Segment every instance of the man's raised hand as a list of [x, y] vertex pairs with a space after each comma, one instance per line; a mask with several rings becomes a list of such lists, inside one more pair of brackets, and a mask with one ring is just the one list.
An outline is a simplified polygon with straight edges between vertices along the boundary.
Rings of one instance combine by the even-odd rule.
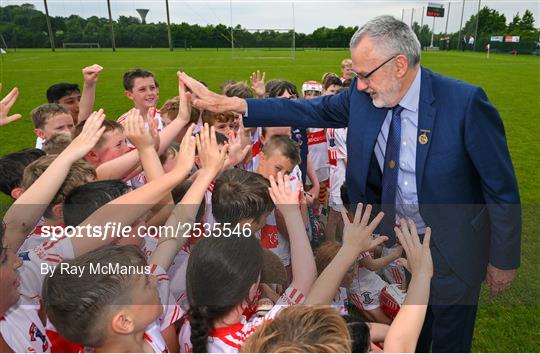
[[247, 105], [246, 100], [235, 97], [228, 97], [217, 94], [209, 90], [202, 84], [182, 71], [179, 76], [181, 81], [192, 91], [192, 105], [198, 108], [218, 113], [224, 113], [222, 112], [232, 111], [243, 114], [247, 111]]
[[373, 249], [388, 239], [386, 236], [382, 236], [375, 238], [372, 235], [384, 216], [384, 212], [380, 212], [370, 223], [369, 220], [371, 215], [372, 207], [369, 203], [366, 207], [364, 212], [362, 212], [363, 206], [360, 202], [357, 207], [353, 222], [351, 223], [344, 208], [341, 212], [344, 224], [343, 237], [343, 249], [357, 256], [361, 253]]
[[[0, 101], [0, 126], [6, 125], [15, 121], [23, 117], [19, 114], [14, 114], [9, 117], [9, 111], [16, 101], [19, 94], [18, 88], [13, 88], [7, 96]], [[0, 91], [2, 87], [2, 85], [0, 82]]]

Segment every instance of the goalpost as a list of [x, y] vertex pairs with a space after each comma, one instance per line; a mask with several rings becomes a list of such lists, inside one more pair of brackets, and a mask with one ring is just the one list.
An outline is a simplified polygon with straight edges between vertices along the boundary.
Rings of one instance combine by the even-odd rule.
[[[264, 23], [271, 26], [266, 28], [254, 27], [240, 25], [234, 26], [233, 15], [233, 0], [230, 0], [230, 33], [231, 53], [232, 59], [295, 59], [295, 53], [296, 49], [295, 40], [295, 25], [294, 4], [291, 0], [291, 13], [292, 27], [287, 27], [290, 23], [286, 15], [288, 4], [279, 10], [282, 12], [281, 21], [276, 28], [272, 28], [270, 23]], [[259, 26], [264, 20], [263, 16], [260, 20], [252, 15], [249, 20], [243, 19], [244, 23], [251, 22], [251, 25]], [[244, 8], [247, 3], [240, 3]], [[264, 13], [264, 10], [259, 10], [259, 13]], [[257, 14], [257, 11], [252, 12]]]
[[81, 42], [63, 42], [63, 47], [64, 49], [83, 48], [96, 48], [101, 49], [99, 42], [89, 42], [85, 43]]
[[294, 29], [264, 29], [236, 28], [231, 30], [231, 44], [232, 58], [236, 59], [240, 58], [245, 59], [295, 59], [295, 33]]

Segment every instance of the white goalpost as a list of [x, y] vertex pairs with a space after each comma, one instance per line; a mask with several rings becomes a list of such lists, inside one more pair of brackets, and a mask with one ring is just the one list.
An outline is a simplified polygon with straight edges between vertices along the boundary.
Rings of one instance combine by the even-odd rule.
[[[291, 13], [292, 27], [287, 27], [288, 23], [281, 23], [280, 28], [274, 28], [270, 27], [262, 28], [251, 28], [247, 26], [240, 25], [234, 26], [233, 17], [233, 1], [230, 0], [230, 38], [232, 59], [295, 59], [295, 53], [296, 49], [295, 38], [296, 33], [295, 28], [294, 2], [291, 2]], [[262, 24], [255, 19], [255, 25]], [[282, 18], [287, 18], [286, 13], [283, 14]], [[244, 8], [246, 3], [241, 3]]]
[[63, 42], [62, 45], [64, 49], [83, 48], [96, 48], [101, 49], [99, 42]]

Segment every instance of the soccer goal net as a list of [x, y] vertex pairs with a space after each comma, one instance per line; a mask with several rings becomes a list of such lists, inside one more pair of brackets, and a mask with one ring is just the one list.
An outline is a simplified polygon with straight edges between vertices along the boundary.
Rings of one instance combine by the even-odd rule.
[[79, 42], [76, 43], [74, 42], [67, 43], [69, 42], [63, 42], [63, 48], [65, 49], [84, 48], [96, 48], [101, 49], [99, 42], [85, 42], [87, 43]]
[[231, 31], [231, 39], [232, 59], [240, 58], [245, 59], [295, 59], [295, 33], [294, 29], [254, 29], [236, 28]]

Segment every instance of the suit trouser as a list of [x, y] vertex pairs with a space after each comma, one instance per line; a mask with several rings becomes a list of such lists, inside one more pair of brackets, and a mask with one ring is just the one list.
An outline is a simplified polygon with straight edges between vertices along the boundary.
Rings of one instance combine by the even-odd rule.
[[432, 245], [431, 249], [434, 266], [434, 273], [431, 283], [430, 299], [425, 321], [418, 342], [416, 352], [429, 352], [431, 347], [431, 352], [470, 352], [472, 341], [480, 288], [481, 283], [471, 286], [464, 282], [454, 273], [436, 247]]

